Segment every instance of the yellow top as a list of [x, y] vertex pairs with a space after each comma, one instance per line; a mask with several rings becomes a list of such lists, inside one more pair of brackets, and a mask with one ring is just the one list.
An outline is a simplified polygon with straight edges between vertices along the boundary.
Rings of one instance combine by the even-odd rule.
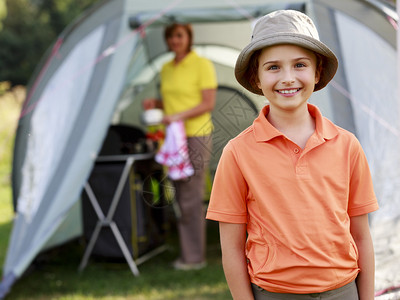
[[[211, 61], [198, 55], [192, 51], [180, 62], [176, 65], [173, 60], [165, 64], [161, 71], [161, 94], [165, 113], [169, 115], [185, 111], [199, 105], [202, 101], [202, 90], [209, 89], [213, 89], [217, 87], [217, 81], [214, 67]], [[208, 112], [185, 121], [186, 136], [203, 136], [211, 134], [213, 127], [211, 117], [211, 113]]]

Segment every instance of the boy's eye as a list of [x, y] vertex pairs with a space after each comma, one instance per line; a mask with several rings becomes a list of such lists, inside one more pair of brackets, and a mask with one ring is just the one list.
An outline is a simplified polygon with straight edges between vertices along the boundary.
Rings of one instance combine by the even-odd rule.
[[274, 65], [272, 65], [268, 67], [268, 70], [277, 70], [278, 68], [278, 66]]

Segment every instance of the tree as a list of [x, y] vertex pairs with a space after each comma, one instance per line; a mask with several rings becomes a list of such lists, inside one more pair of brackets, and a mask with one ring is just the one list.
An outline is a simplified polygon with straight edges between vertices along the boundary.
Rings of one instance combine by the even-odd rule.
[[40, 57], [43, 53], [43, 44], [49, 44], [54, 36], [46, 26], [37, 17], [37, 11], [35, 7], [29, 3], [29, 0], [7, 0], [7, 16], [3, 22], [4, 26], [0, 34], [0, 81], [10, 81], [13, 85], [18, 84], [26, 84], [28, 79]]
[[0, 81], [10, 81], [12, 85], [21, 84], [25, 86], [36, 66], [45, 52], [64, 28], [78, 16], [86, 8], [98, 0], [0, 0], [0, 4], [5, 1], [7, 6], [7, 15], [3, 22], [3, 28], [0, 32]]

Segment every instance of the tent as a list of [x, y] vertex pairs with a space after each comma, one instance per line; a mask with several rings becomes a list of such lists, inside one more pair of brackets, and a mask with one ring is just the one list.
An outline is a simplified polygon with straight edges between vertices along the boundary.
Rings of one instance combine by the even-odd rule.
[[396, 35], [398, 16], [394, 7], [376, 0], [315, 0], [311, 1], [235, 0], [152, 0], [101, 0], [64, 30], [46, 54], [33, 75], [19, 121], [15, 142], [13, 169], [13, 199], [16, 211], [0, 289], [0, 299], [5, 296], [13, 284], [41, 251], [82, 235], [81, 207], [80, 202], [82, 192], [97, 158], [110, 125], [130, 125], [145, 129], [140, 121], [141, 99], [157, 95], [159, 80], [158, 73], [163, 63], [172, 57], [164, 45], [162, 34], [163, 26], [173, 21], [193, 23], [195, 33], [195, 51], [212, 60], [216, 68], [219, 85], [216, 107], [212, 117], [215, 126], [211, 173], [215, 170], [221, 150], [228, 140], [249, 125], [257, 112], [266, 103], [262, 97], [252, 95], [239, 86], [234, 78], [233, 67], [239, 51], [249, 40], [252, 24], [260, 16], [277, 9], [298, 9], [308, 14], [315, 20], [322, 40], [332, 48], [340, 60], [340, 67], [333, 81], [322, 91], [314, 93], [310, 101], [320, 107], [324, 115], [339, 125], [355, 133], [363, 145], [370, 165], [381, 210], [371, 215], [370, 223], [376, 249], [377, 291], [400, 284], [400, 273], [396, 273], [400, 260], [400, 208], [400, 155], [399, 151], [400, 121], [400, 106], [397, 92], [396, 55]]

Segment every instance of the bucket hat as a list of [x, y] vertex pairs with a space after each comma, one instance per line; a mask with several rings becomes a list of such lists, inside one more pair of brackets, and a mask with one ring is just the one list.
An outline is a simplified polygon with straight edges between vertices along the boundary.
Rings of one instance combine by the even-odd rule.
[[250, 83], [246, 74], [251, 56], [258, 50], [270, 46], [282, 44], [288, 44], [297, 45], [320, 54], [323, 58], [322, 69], [319, 82], [315, 86], [314, 91], [320, 90], [327, 85], [334, 76], [338, 67], [338, 61], [334, 53], [323, 43], [319, 39], [318, 32], [312, 20], [306, 14], [293, 10], [278, 10], [264, 16], [258, 20], [253, 30], [251, 41], [241, 52], [236, 62], [235, 71], [236, 78], [239, 83], [248, 90], [256, 94], [262, 95], [262, 91], [253, 87]]

